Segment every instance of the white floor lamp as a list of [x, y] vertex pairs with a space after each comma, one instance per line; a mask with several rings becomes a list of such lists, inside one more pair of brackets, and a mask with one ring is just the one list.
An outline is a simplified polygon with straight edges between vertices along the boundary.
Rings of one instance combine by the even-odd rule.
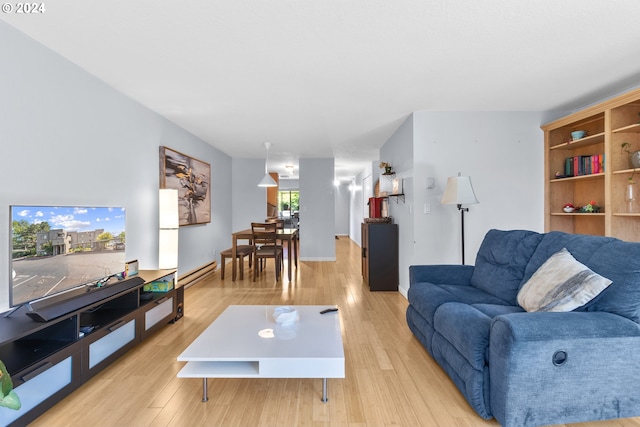
[[159, 189], [159, 250], [158, 269], [173, 269], [178, 267], [178, 242], [179, 218], [178, 195], [178, 190], [174, 189]]
[[462, 205], [473, 204], [479, 203], [474, 193], [470, 177], [466, 176], [462, 176], [459, 172], [457, 177], [448, 177], [446, 188], [441, 201], [442, 204], [456, 204], [461, 213], [461, 235], [462, 257], [462, 264], [465, 265], [464, 228], [464, 212], [469, 210], [469, 208], [463, 208]]

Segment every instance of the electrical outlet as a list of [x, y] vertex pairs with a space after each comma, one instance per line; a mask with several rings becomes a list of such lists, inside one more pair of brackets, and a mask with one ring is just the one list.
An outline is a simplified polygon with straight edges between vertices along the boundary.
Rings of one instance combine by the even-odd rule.
[[424, 206], [424, 213], [426, 214], [430, 214], [431, 212], [431, 204], [429, 203], [425, 203]]
[[435, 182], [434, 178], [429, 177], [426, 181], [426, 185], [427, 189], [433, 189], [435, 186]]

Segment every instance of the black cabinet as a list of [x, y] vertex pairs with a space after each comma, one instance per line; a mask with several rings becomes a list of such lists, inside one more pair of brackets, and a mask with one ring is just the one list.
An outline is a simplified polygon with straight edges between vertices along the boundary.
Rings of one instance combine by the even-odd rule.
[[30, 312], [23, 306], [8, 317], [0, 317], [0, 358], [5, 364], [13, 382], [14, 388], [23, 405], [18, 411], [0, 406], [0, 425], [26, 425], [163, 325], [173, 321], [178, 317], [178, 302], [182, 305], [182, 288], [173, 289], [165, 293], [155, 293], [150, 300], [141, 300], [140, 295], [144, 284], [160, 279], [176, 283], [176, 270], [144, 270], [139, 273], [138, 280], [131, 286], [123, 282], [113, 287], [106, 287], [60, 303]]
[[397, 291], [399, 279], [398, 260], [398, 228], [396, 224], [384, 223], [363, 223], [361, 228], [362, 270], [363, 279], [371, 291]]

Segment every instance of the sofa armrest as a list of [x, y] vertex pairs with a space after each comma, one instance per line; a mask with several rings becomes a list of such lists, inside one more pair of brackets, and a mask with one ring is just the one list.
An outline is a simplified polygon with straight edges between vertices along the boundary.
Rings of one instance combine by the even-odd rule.
[[409, 267], [410, 279], [410, 286], [415, 283], [426, 282], [437, 284], [468, 285], [474, 270], [474, 266], [468, 265], [442, 265], [413, 265]]
[[533, 313], [516, 313], [498, 316], [491, 323], [489, 356], [491, 412], [504, 427], [571, 423], [596, 419], [608, 419], [640, 415], [640, 400], [636, 399], [638, 381], [640, 381], [640, 365], [637, 361], [640, 353], [640, 326], [629, 319], [607, 312], [572, 312], [564, 313], [539, 312]]
[[500, 333], [507, 341], [531, 341], [564, 340], [594, 338], [634, 337], [640, 337], [640, 325], [624, 317], [606, 312], [522, 312], [498, 316], [492, 321], [492, 332]]

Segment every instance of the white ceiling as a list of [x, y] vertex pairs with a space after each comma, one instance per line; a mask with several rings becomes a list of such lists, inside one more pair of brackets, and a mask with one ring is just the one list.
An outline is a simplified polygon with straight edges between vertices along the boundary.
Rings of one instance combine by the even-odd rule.
[[270, 166], [285, 174], [284, 164], [297, 164], [300, 157], [335, 157], [337, 177], [351, 177], [377, 158], [380, 147], [410, 113], [419, 110], [494, 111], [575, 108], [640, 83], [640, 1], [634, 0], [285, 0], [43, 0], [46, 12], [39, 14], [2, 13], [1, 18], [125, 94], [234, 157], [265, 157], [264, 141], [271, 141]]

